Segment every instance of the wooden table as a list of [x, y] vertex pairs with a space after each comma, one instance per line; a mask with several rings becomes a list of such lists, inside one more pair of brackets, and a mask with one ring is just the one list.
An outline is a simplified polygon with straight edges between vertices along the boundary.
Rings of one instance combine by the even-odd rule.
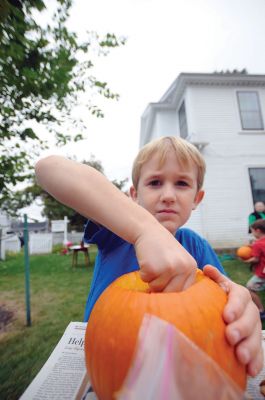
[[83, 245], [85, 246], [79, 245], [74, 245], [69, 247], [70, 248], [68, 249], [72, 251], [72, 268], [77, 267], [78, 263], [78, 255], [80, 252], [84, 254], [85, 264], [85, 266], [89, 267], [90, 260], [89, 253], [89, 245]]

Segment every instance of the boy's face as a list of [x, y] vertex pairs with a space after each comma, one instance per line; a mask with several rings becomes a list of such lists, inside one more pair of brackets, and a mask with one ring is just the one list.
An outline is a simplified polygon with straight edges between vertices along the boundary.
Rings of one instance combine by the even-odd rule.
[[254, 207], [255, 209], [255, 211], [260, 212], [264, 212], [265, 208], [265, 206], [263, 202], [257, 202]]
[[251, 232], [256, 239], [259, 239], [262, 235], [262, 233], [260, 229], [257, 229], [251, 228]]
[[185, 224], [189, 218], [192, 211], [199, 204], [203, 197], [204, 191], [197, 191], [197, 167], [192, 163], [188, 166], [182, 167], [177, 159], [173, 150], [168, 153], [165, 161], [163, 165], [159, 168], [159, 156], [156, 154], [142, 166], [137, 191], [133, 186], [130, 192], [132, 199], [147, 210], [167, 229], [174, 235], [179, 227]]

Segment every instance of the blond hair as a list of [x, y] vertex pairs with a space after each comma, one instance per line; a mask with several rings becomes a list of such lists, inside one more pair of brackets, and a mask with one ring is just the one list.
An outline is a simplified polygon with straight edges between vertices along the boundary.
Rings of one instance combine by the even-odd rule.
[[149, 161], [154, 154], [158, 154], [159, 158], [159, 166], [162, 166], [166, 158], [169, 151], [172, 150], [174, 151], [178, 161], [182, 165], [186, 166], [193, 162], [197, 166], [198, 172], [197, 180], [198, 190], [202, 188], [206, 167], [205, 161], [200, 153], [195, 146], [183, 139], [179, 137], [171, 136], [165, 136], [154, 140], [148, 143], [143, 147], [140, 150], [137, 156], [134, 161], [132, 171], [132, 180], [133, 184], [136, 189], [138, 185], [142, 166], [148, 161]]

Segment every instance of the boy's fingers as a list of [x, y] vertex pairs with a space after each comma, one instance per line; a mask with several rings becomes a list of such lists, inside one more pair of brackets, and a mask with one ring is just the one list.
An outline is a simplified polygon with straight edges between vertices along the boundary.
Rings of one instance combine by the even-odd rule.
[[[226, 305], [224, 309], [223, 316], [226, 323], [231, 323], [235, 320], [238, 320], [244, 313], [246, 316], [245, 310], [250, 304], [256, 307], [253, 303], [248, 289], [244, 287], [233, 282], [231, 282], [230, 288], [228, 296], [229, 296], [229, 300]], [[257, 316], [254, 309], [254, 314], [252, 314], [254, 321]], [[250, 317], [250, 313], [248, 314]]]
[[163, 290], [163, 292], [178, 292], [186, 289], [192, 285], [195, 281], [196, 274], [196, 270], [192, 272], [194, 273], [189, 273], [191, 274], [187, 277], [186, 275], [185, 277], [175, 276], [171, 279]]
[[220, 285], [222, 287], [227, 287], [228, 290], [231, 282], [230, 279], [229, 279], [222, 274], [216, 267], [210, 265], [206, 265], [203, 269], [203, 273], [210, 278]]
[[213, 280], [227, 293], [229, 293], [231, 288], [231, 284], [232, 282], [226, 277], [216, 268], [210, 265], [206, 265], [203, 269], [204, 274], [208, 277]]
[[255, 376], [259, 373], [263, 366], [263, 353], [261, 345], [261, 325], [258, 313], [258, 309], [252, 301], [249, 291], [244, 287], [233, 282], [228, 278], [223, 275], [214, 267], [208, 265], [204, 267], [203, 272], [221, 286], [228, 294], [229, 301], [227, 303], [224, 309], [223, 316], [225, 322], [229, 324], [226, 328], [226, 336], [229, 343], [236, 346], [236, 354], [238, 359], [242, 364], [247, 365], [247, 371], [250, 376]]
[[181, 280], [180, 281], [180, 276], [176, 276], [172, 278], [169, 277], [171, 276], [165, 275], [160, 275], [159, 277], [149, 282], [149, 286], [152, 291], [157, 292], [177, 292], [182, 290], [183, 286], [183, 284]]
[[152, 274], [148, 271], [145, 269], [146, 270], [140, 269], [139, 272], [141, 278], [144, 282], [149, 283], [153, 280], [155, 279], [155, 275], [154, 273]]
[[170, 276], [169, 273], [164, 273], [159, 275], [153, 270], [145, 265], [144, 268], [139, 271], [141, 278], [144, 282], [148, 283], [151, 290], [151, 291], [156, 292], [162, 292], [163, 290], [170, 280]]
[[262, 348], [261, 351], [258, 352], [257, 355], [254, 360], [253, 360], [248, 364], [247, 369], [247, 373], [252, 377], [254, 377], [262, 370], [264, 361], [264, 356]]
[[255, 337], [259, 340], [255, 342], [251, 342], [252, 346], [260, 347], [261, 335], [261, 326], [258, 309], [252, 301], [247, 304], [244, 312], [238, 319], [226, 326], [226, 335], [228, 342], [232, 345], [236, 345], [247, 338], [251, 340]]
[[164, 288], [168, 281], [169, 280], [164, 281], [166, 280], [161, 276], [159, 276], [159, 277], [149, 282], [148, 283], [150, 288], [152, 292], [162, 292]]
[[156, 278], [148, 282], [151, 290], [155, 292], [179, 292], [186, 289], [194, 283], [195, 279], [196, 271], [193, 271], [189, 276], [183, 275], [174, 275], [173, 277], [168, 274], [163, 274]]
[[251, 366], [252, 363], [252, 374], [254, 369], [260, 367], [259, 363], [260, 359], [259, 354], [263, 355], [263, 351], [261, 347], [261, 339], [257, 325], [253, 331], [253, 334], [249, 336], [245, 339], [240, 342], [236, 347], [236, 354], [238, 359], [243, 365], [247, 365]]
[[226, 323], [232, 323], [236, 319], [237, 319], [243, 314], [245, 309], [251, 300], [252, 302], [249, 290], [240, 285], [238, 285], [222, 274], [213, 266], [208, 265], [203, 268], [204, 274], [215, 281], [227, 294], [228, 292], [229, 300], [224, 309], [223, 316]]
[[[238, 340], [236, 347], [236, 354], [238, 359], [243, 365], [247, 365], [248, 374], [252, 376], [257, 375], [260, 371], [263, 365], [263, 361], [262, 338], [261, 324], [259, 318], [257, 318], [257, 310], [254, 304], [249, 303], [248, 312], [243, 315], [241, 319], [230, 325], [226, 329], [226, 336], [229, 342], [233, 345], [235, 338], [232, 334], [236, 332], [236, 336]], [[248, 313], [249, 317], [252, 313], [253, 317], [252, 320], [246, 317]]]

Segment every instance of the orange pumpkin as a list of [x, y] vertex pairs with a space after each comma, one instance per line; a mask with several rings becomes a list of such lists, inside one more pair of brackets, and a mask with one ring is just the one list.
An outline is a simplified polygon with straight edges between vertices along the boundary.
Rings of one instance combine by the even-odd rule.
[[239, 248], [238, 248], [236, 253], [238, 257], [239, 257], [246, 260], [250, 258], [251, 256], [252, 258], [252, 250], [250, 246], [243, 246]]
[[110, 400], [121, 387], [131, 364], [134, 354], [139, 330], [145, 313], [154, 315], [174, 325], [218, 363], [225, 371], [243, 390], [246, 384], [246, 370], [236, 359], [233, 347], [229, 345], [225, 338], [225, 324], [222, 317], [222, 312], [227, 300], [225, 292], [214, 282], [198, 270], [195, 284], [186, 290], [178, 293], [150, 293], [148, 285], [142, 281], [138, 272], [134, 272], [121, 276], [104, 291], [96, 303], [90, 317], [87, 327], [85, 338], [85, 350], [86, 364], [93, 388], [100, 400]]

